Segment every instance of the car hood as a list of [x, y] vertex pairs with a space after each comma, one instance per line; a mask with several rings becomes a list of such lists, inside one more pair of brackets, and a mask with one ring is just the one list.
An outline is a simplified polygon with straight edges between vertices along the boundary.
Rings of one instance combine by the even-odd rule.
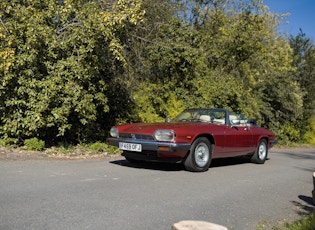
[[173, 130], [175, 131], [179, 129], [185, 128], [186, 129], [190, 127], [193, 128], [193, 127], [202, 126], [213, 126], [214, 124], [205, 123], [193, 122], [178, 122], [174, 123], [170, 122], [172, 123], [137, 123], [133, 124], [123, 125], [117, 127], [120, 133], [125, 133], [144, 134], [148, 134], [152, 135], [156, 130], [165, 129]]

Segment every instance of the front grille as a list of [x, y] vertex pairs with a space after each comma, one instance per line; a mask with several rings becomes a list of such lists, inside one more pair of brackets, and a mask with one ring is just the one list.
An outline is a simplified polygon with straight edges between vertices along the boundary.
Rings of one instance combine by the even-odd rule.
[[119, 137], [124, 138], [131, 138], [131, 134], [123, 133], [119, 133]]
[[149, 135], [139, 134], [123, 133], [119, 133], [119, 137], [123, 138], [127, 138], [139, 140], [154, 140], [153, 136]]
[[149, 135], [136, 134], [136, 136], [135, 134], [136, 139], [147, 140], [154, 140], [153, 136]]

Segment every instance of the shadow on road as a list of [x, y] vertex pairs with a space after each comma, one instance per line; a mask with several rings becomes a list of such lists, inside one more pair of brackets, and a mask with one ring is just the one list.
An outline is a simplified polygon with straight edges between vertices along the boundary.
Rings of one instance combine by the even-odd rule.
[[276, 149], [272, 151], [275, 153], [284, 155], [293, 159], [304, 159], [315, 160], [315, 148], [296, 149], [292, 148], [293, 149]]
[[298, 198], [302, 201], [291, 201], [291, 203], [295, 205], [298, 209], [297, 211], [296, 211], [298, 215], [302, 216], [310, 214], [315, 211], [315, 206], [314, 206], [312, 197], [305, 196], [303, 195], [299, 195]]
[[216, 159], [212, 160], [212, 162], [210, 166], [210, 168], [221, 167], [228, 166], [232, 166], [236, 165], [245, 164], [251, 163], [249, 159], [250, 158], [242, 157], [235, 157], [231, 158], [224, 158]]
[[[150, 162], [141, 162], [133, 163], [126, 160], [115, 160], [110, 162], [110, 163], [126, 167], [144, 169], [152, 170], [165, 171], [180, 171], [185, 170], [183, 164], [170, 163]], [[250, 163], [249, 159], [240, 157], [236, 157], [238, 158], [231, 158], [213, 159], [210, 166], [209, 170], [211, 170], [211, 168], [222, 167], [232, 166], [237, 165]]]
[[135, 168], [142, 169], [154, 170], [163, 171], [179, 171], [184, 170], [184, 169], [183, 165], [179, 164], [162, 163], [158, 162], [141, 162], [133, 163], [126, 160], [114, 160], [116, 161], [111, 161], [110, 163], [118, 165], [125, 167]]
[[[315, 159], [315, 148], [305, 148], [297, 149], [291, 148], [293, 149], [277, 149], [273, 150], [274, 152], [275, 153], [283, 156], [289, 158], [296, 160], [307, 160], [314, 161]], [[315, 172], [315, 167], [304, 168], [295, 166], [297, 167], [295, 168], [299, 168], [299, 169], [311, 172]]]

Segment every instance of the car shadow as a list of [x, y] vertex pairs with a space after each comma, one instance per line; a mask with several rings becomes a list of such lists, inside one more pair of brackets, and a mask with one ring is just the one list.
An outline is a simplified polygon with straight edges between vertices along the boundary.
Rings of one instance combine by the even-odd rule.
[[[155, 162], [138, 162], [136, 163], [130, 162], [124, 159], [120, 159], [118, 160], [110, 161], [110, 163], [124, 167], [143, 169], [151, 170], [166, 171], [185, 171], [183, 164]], [[243, 157], [236, 157], [232, 158], [227, 158], [213, 159], [210, 166], [209, 170], [211, 170], [211, 168], [224, 167], [237, 165], [250, 163], [250, 159]]]
[[210, 168], [221, 167], [227, 166], [231, 166], [243, 164], [251, 163], [249, 158], [245, 157], [234, 157], [230, 158], [225, 158], [213, 159], [211, 163]]
[[180, 171], [185, 170], [182, 164], [170, 163], [152, 162], [140, 162], [134, 163], [123, 159], [124, 160], [115, 160], [110, 162], [110, 163], [125, 167], [134, 168], [151, 170], [164, 171]]

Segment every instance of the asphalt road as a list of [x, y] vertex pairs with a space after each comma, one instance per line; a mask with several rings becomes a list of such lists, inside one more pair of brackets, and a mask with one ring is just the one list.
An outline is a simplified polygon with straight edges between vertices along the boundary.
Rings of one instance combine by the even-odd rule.
[[269, 158], [264, 165], [252, 164], [240, 159], [216, 160], [208, 171], [203, 173], [195, 173], [187, 172], [180, 165], [146, 164], [137, 165], [128, 163], [121, 157], [112, 159], [76, 160], [32, 159], [14, 160], [0, 160], [0, 230], [15, 229], [68, 229], [149, 230], [170, 230], [173, 223], [183, 220], [200, 220], [212, 222], [226, 226], [231, 230], [251, 230], [264, 226], [273, 226], [285, 221], [299, 218], [301, 214], [308, 213], [315, 209], [312, 203], [312, 193], [313, 188], [312, 173], [315, 169], [315, 149], [301, 149], [297, 150], [280, 149], [269, 152]]

